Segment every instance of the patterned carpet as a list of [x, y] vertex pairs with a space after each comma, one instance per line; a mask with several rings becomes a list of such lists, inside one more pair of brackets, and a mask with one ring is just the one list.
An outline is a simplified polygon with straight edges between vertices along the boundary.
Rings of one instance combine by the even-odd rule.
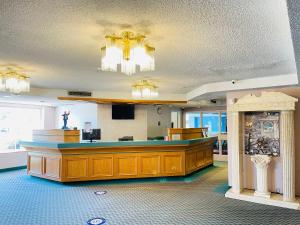
[[[0, 173], [0, 225], [85, 225], [90, 218], [103, 217], [107, 221], [103, 224], [118, 225], [187, 225], [210, 224], [300, 224], [300, 211], [292, 210], [224, 198], [224, 194], [228, 188], [226, 183], [227, 167], [226, 163], [215, 163], [215, 166], [207, 168], [186, 178], [171, 178], [122, 181], [76, 183], [65, 185], [33, 177], [27, 176], [25, 170], [17, 170]], [[95, 195], [94, 191], [107, 191], [106, 195]]]

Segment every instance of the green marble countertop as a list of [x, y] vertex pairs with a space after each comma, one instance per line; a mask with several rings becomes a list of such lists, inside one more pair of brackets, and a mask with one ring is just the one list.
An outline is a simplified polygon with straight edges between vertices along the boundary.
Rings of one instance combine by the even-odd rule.
[[137, 141], [101, 141], [95, 142], [89, 143], [91, 142], [70, 143], [56, 142], [34, 141], [21, 141], [20, 144], [23, 147], [34, 147], [55, 148], [69, 148], [92, 147], [90, 148], [99, 147], [110, 147], [131, 146], [145, 146], [166, 145], [186, 145], [199, 143], [208, 141], [209, 140], [215, 139], [218, 137], [207, 137], [205, 138], [194, 139], [186, 140], [175, 140], [169, 141], [159, 140]]

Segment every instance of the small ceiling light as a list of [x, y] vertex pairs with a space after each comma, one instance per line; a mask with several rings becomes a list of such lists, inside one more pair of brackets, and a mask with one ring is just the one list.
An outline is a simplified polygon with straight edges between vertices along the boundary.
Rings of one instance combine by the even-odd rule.
[[154, 71], [155, 67], [154, 54], [155, 48], [150, 46], [145, 43], [145, 36], [127, 31], [118, 36], [114, 34], [105, 36], [106, 41], [106, 45], [101, 48], [101, 71], [108, 71], [117, 72], [118, 68], [118, 65], [121, 65], [121, 72], [125, 74], [130, 75], [136, 73], [136, 68], [138, 65], [141, 72], [148, 71]]
[[29, 77], [26, 75], [18, 72], [10, 68], [8, 68], [4, 71], [0, 71], [0, 91], [5, 92], [9, 92], [17, 94], [21, 92], [29, 92], [30, 90], [30, 86]]
[[132, 96], [135, 98], [145, 98], [158, 97], [158, 87], [149, 81], [147, 80], [141, 80], [132, 86]]

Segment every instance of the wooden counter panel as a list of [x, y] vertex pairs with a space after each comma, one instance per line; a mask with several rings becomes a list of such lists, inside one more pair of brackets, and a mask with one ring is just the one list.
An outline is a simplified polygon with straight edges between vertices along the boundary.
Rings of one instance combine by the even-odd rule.
[[201, 168], [201, 167], [205, 166], [205, 157], [204, 159], [205, 152], [203, 151], [197, 151], [196, 154], [196, 166], [197, 168]]
[[64, 156], [63, 159], [63, 174], [64, 174], [63, 178], [67, 180], [83, 180], [87, 178], [88, 178], [88, 162], [89, 158], [88, 157], [76, 156], [78, 157], [68, 156]]
[[[76, 155], [81, 154], [88, 154], [86, 155], [95, 154], [108, 154], [129, 153], [142, 153], [165, 152], [180, 152], [184, 150], [188, 150], [193, 145], [189, 146], [184, 145], [180, 146], [163, 146], [165, 145], [159, 146], [133, 146], [113, 147], [97, 147], [93, 148], [89, 147], [75, 148], [60, 149], [60, 153], [68, 155], [72, 154]], [[37, 149], [36, 150], [32, 149], [30, 150], [32, 151], [36, 151]], [[47, 150], [50, 152], [51, 150], [52, 149]], [[42, 151], [47, 151], [46, 149]], [[55, 151], [55, 149], [52, 150]]]
[[197, 145], [193, 146], [187, 151], [186, 152], [186, 173], [188, 174], [207, 166], [213, 164], [213, 142], [208, 142], [201, 145]]
[[193, 151], [188, 151], [186, 154], [186, 172], [189, 173], [192, 171], [194, 171], [197, 167], [197, 151], [195, 150], [191, 150]]
[[80, 140], [80, 131], [78, 130], [66, 130], [58, 129], [55, 129], [51, 130], [34, 130], [33, 133], [33, 140], [38, 141], [58, 142], [71, 142], [69, 143], [79, 142]]
[[204, 137], [204, 133], [206, 133], [207, 129], [208, 128], [169, 128], [168, 130], [168, 134], [169, 140], [177, 139], [182, 140], [195, 139]]
[[60, 157], [46, 156], [48, 157], [43, 157], [44, 166], [43, 164], [44, 172], [44, 176], [49, 177], [55, 178], [56, 179], [60, 179], [61, 175], [60, 173], [61, 169], [61, 159]]
[[51, 149], [32, 147], [27, 148], [28, 152], [28, 174], [48, 179], [65, 182], [96, 180], [124, 179], [133, 178], [156, 177], [179, 176], [184, 176], [209, 165], [213, 163], [213, 140], [205, 142], [187, 145], [165, 146], [137, 146], [115, 147], [102, 147], [88, 148], [88, 147], [69, 149], [59, 149], [55, 148]]
[[140, 154], [139, 159], [139, 164], [140, 162], [139, 169], [139, 176], [146, 176], [144, 177], [153, 176], [159, 176], [161, 173], [160, 169], [161, 171], [160, 164], [161, 158], [160, 154], [156, 153], [157, 154], [149, 153], [143, 153], [145, 154]]
[[94, 155], [90, 157], [89, 158], [89, 163], [90, 177], [95, 178], [113, 177], [114, 173], [114, 167], [113, 169], [114, 162], [113, 155], [111, 154], [105, 154], [103, 155], [99, 154], [101, 155]]
[[138, 175], [138, 155], [136, 154], [118, 154], [114, 156], [115, 164], [115, 176], [119, 178], [125, 177], [123, 178], [133, 177], [137, 177]]
[[186, 174], [184, 169], [186, 167], [184, 166], [185, 162], [184, 157], [185, 159], [185, 156], [183, 152], [177, 152], [173, 153], [162, 153], [162, 175], [165, 176], [178, 176]]
[[28, 158], [27, 156], [28, 162], [28, 173], [32, 175], [43, 175], [43, 157], [40, 155], [32, 154], [28, 154]]

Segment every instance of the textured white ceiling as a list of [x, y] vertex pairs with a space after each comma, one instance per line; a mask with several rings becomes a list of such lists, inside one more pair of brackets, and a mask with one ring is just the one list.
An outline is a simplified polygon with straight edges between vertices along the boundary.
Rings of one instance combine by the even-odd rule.
[[[285, 0], [208, 0], [204, 1], [196, 0], [97, 0], [76, 1], [64, 0], [38, 0], [34, 1], [0, 0], [0, 63], [17, 63], [28, 68], [29, 73], [32, 78], [32, 85], [39, 87], [81, 90], [118, 91], [130, 91], [131, 84], [135, 80], [147, 77], [157, 81], [161, 92], [176, 93], [185, 93], [199, 86], [208, 83], [236, 79], [242, 79], [291, 73], [295, 74], [296, 70], [286, 4]], [[100, 62], [99, 48], [104, 44], [104, 35], [113, 32], [117, 33], [124, 30], [129, 30], [145, 33], [149, 38], [149, 42], [156, 47], [156, 68], [155, 72], [138, 73], [130, 77], [120, 73], [97, 72]]]
[[298, 73], [298, 80], [300, 80], [300, 1], [298, 0], [287, 0], [288, 12], [290, 24], [294, 50], [295, 56], [296, 65]]

